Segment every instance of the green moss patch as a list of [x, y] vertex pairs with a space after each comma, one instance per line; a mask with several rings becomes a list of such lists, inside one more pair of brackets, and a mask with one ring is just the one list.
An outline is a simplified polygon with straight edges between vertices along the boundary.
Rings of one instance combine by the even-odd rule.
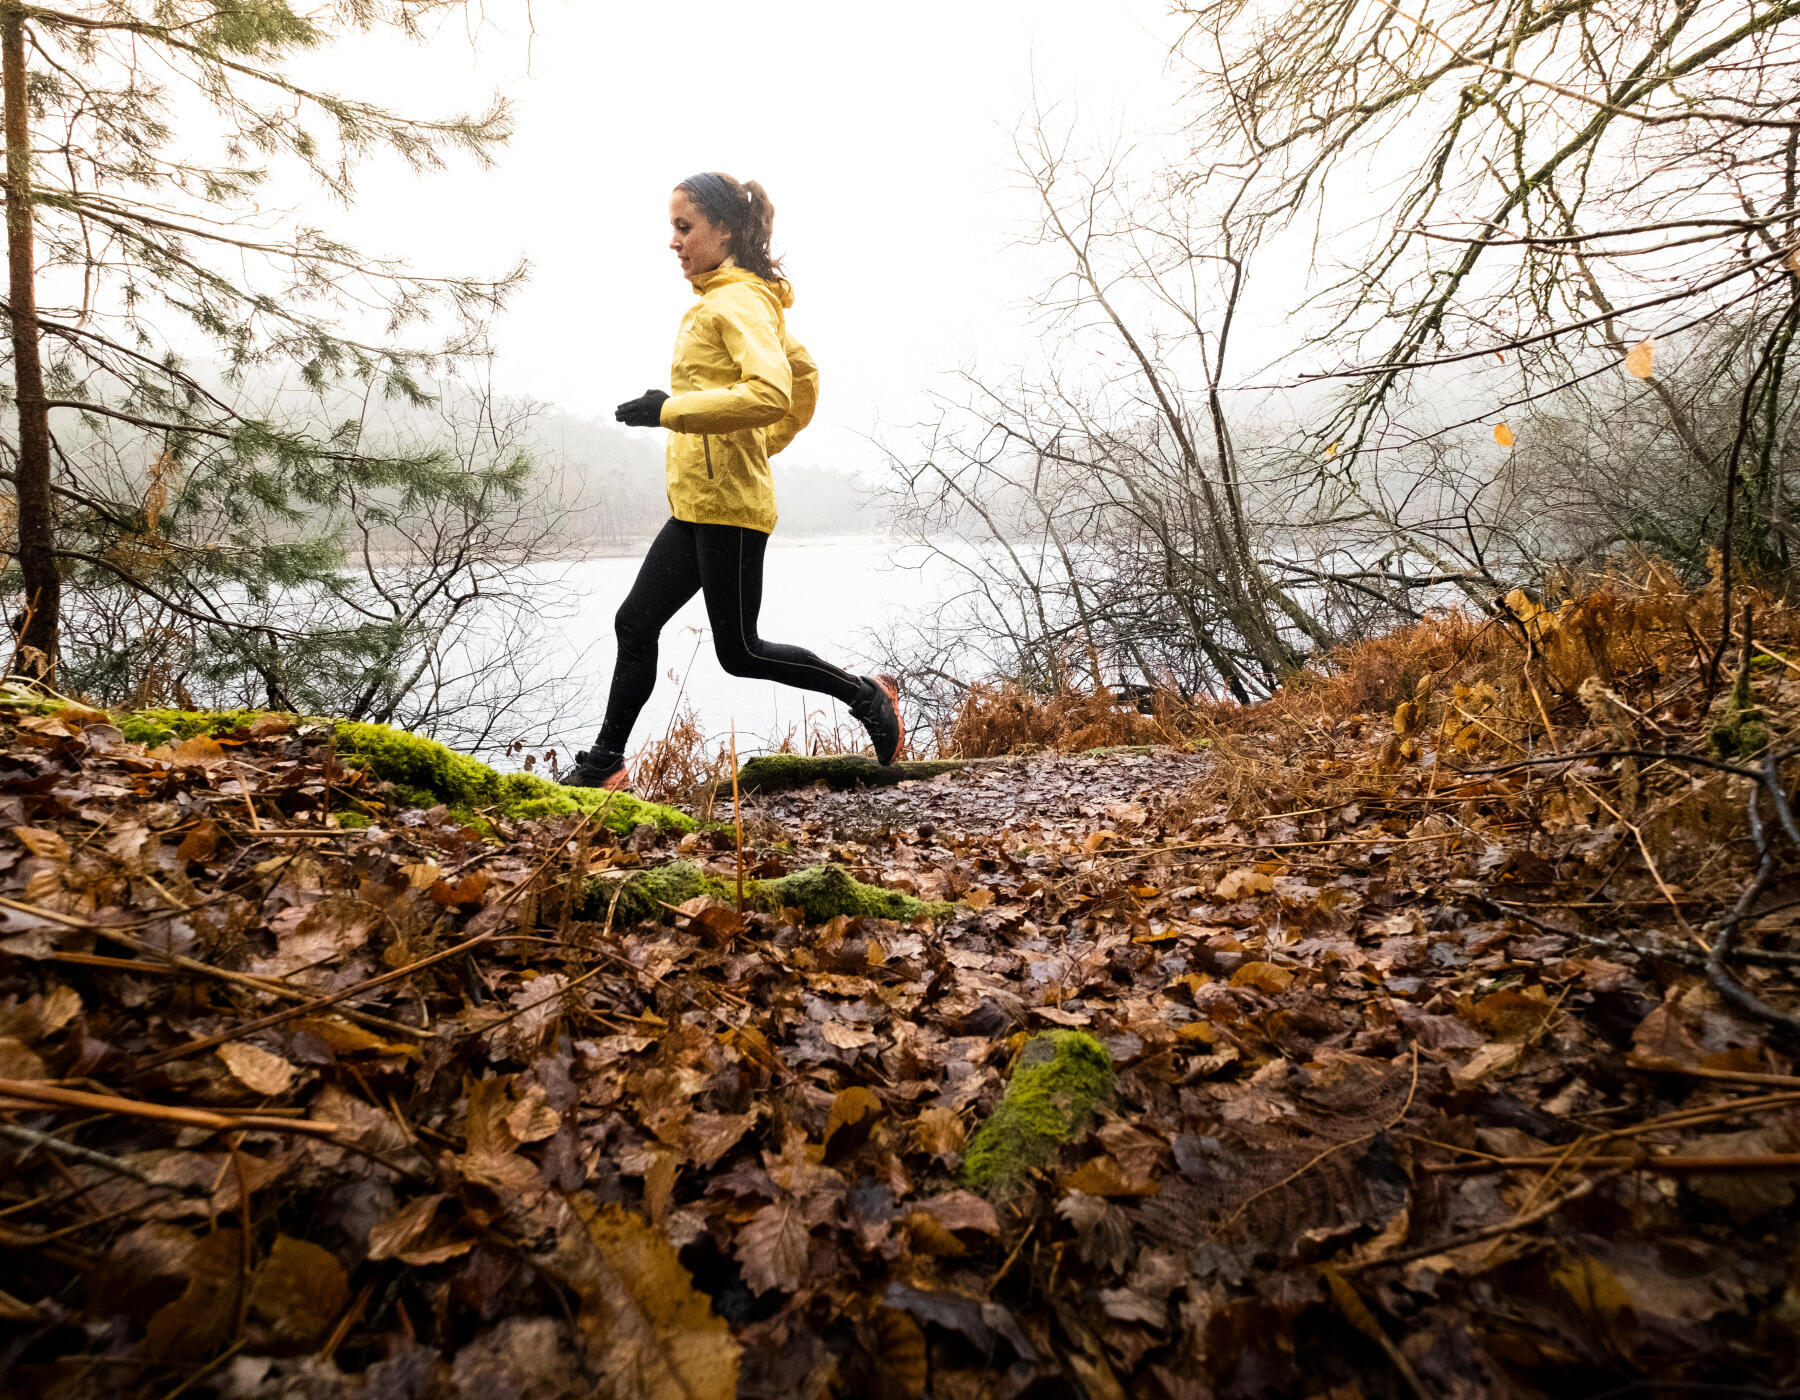
[[[684, 832], [696, 829], [697, 822], [677, 810], [624, 794], [564, 786], [529, 773], [503, 773], [431, 739], [388, 726], [354, 721], [282, 716], [296, 723], [330, 724], [335, 734], [339, 759], [348, 766], [363, 768], [394, 787], [394, 796], [401, 804], [418, 807], [447, 806], [468, 824], [483, 828], [482, 812], [521, 820], [594, 813], [605, 827], [623, 833], [647, 822], [664, 831]], [[152, 746], [201, 736], [225, 737], [248, 729], [265, 711], [191, 711], [156, 709], [118, 715], [117, 722], [128, 740]]]
[[[266, 712], [243, 710], [215, 711], [190, 711], [167, 709], [148, 709], [116, 715], [115, 721], [128, 741], [152, 747], [202, 736], [215, 737], [228, 736], [248, 728]], [[298, 716], [281, 716], [298, 722]]]
[[1088, 1124], [1097, 1105], [1111, 1096], [1115, 1078], [1107, 1050], [1094, 1038], [1082, 1032], [1058, 1030], [1037, 1034], [1024, 1046], [1003, 1098], [970, 1143], [964, 1157], [963, 1178], [969, 1187], [991, 1194], [1007, 1190], [1030, 1172], [1047, 1165], [1067, 1142]]
[[[749, 759], [739, 770], [738, 785], [742, 793], [774, 793], [808, 786], [821, 781], [836, 789], [893, 785], [903, 781], [926, 779], [968, 766], [965, 760], [908, 761], [884, 766], [867, 757], [851, 755], [808, 756], [793, 754], [772, 754]], [[721, 789], [729, 793], [728, 782]]]
[[1740, 668], [1724, 713], [1709, 733], [1710, 743], [1716, 754], [1726, 760], [1747, 758], [1759, 754], [1769, 746], [1772, 736], [1767, 722], [1768, 714], [1755, 704], [1751, 684], [1752, 676], [1751, 667], [1747, 664]]
[[[745, 907], [771, 913], [798, 908], [808, 922], [823, 922], [839, 915], [888, 918], [905, 922], [946, 916], [952, 907], [948, 903], [923, 901], [903, 893], [860, 882], [839, 866], [821, 865], [775, 879], [749, 880], [745, 883]], [[604, 919], [610, 907], [615, 925], [662, 917], [668, 907], [702, 895], [734, 902], [736, 882], [711, 875], [694, 863], [679, 861], [630, 875], [622, 884], [615, 880], [595, 879], [588, 888], [588, 915]]]

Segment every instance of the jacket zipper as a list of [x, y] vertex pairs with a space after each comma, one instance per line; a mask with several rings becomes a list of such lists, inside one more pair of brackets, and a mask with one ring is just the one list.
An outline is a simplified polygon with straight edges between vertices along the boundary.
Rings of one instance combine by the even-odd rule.
[[710, 435], [703, 435], [703, 448], [707, 469], [707, 475], [709, 480], [714, 478], [713, 466], [710, 451]]

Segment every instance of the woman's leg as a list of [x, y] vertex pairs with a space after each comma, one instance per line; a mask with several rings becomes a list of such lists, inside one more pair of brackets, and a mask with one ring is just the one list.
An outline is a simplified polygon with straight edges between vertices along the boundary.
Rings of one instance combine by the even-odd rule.
[[701, 587], [701, 573], [696, 552], [695, 529], [702, 528], [670, 518], [650, 546], [631, 589], [615, 617], [617, 655], [606, 714], [591, 761], [597, 764], [621, 759], [633, 725], [653, 691], [658, 670], [658, 641], [662, 628]]
[[862, 681], [801, 647], [760, 639], [757, 622], [762, 598], [763, 555], [769, 536], [759, 531], [733, 525], [695, 525], [700, 582], [719, 660], [728, 673], [826, 693], [847, 704], [857, 699], [865, 688]]

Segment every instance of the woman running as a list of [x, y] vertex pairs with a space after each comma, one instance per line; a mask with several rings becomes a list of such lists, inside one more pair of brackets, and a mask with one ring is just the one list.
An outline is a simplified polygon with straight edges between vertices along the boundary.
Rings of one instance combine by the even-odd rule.
[[630, 784], [623, 757], [632, 727], [655, 686], [660, 630], [696, 592], [702, 593], [719, 660], [728, 673], [823, 692], [844, 703], [868, 731], [879, 762], [890, 764], [905, 738], [895, 680], [886, 675], [855, 677], [800, 647], [762, 640], [757, 630], [765, 546], [777, 519], [769, 457], [785, 448], [812, 417], [818, 393], [818, 373], [805, 349], [788, 334], [784, 314], [793, 294], [770, 250], [774, 209], [761, 185], [705, 172], [679, 183], [670, 200], [671, 247], [698, 297], [680, 322], [671, 374], [672, 394], [653, 389], [617, 408], [615, 418], [626, 426], [667, 428], [666, 474], [671, 516], [654, 541], [616, 618], [617, 658], [605, 717], [594, 748], [579, 752], [566, 784], [625, 791]]

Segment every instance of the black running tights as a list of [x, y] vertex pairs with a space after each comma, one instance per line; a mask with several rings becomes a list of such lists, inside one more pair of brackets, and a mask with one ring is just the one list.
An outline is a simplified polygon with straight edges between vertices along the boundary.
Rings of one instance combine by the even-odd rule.
[[655, 538], [615, 619], [617, 658], [606, 714], [597, 744], [604, 753], [622, 755], [637, 717], [653, 691], [658, 671], [658, 639], [663, 626], [698, 592], [702, 593], [719, 661], [727, 673], [821, 692], [846, 703], [858, 694], [858, 679], [801, 647], [761, 640], [756, 627], [762, 598], [763, 557], [768, 537], [764, 532], [737, 526], [693, 523], [670, 519]]

